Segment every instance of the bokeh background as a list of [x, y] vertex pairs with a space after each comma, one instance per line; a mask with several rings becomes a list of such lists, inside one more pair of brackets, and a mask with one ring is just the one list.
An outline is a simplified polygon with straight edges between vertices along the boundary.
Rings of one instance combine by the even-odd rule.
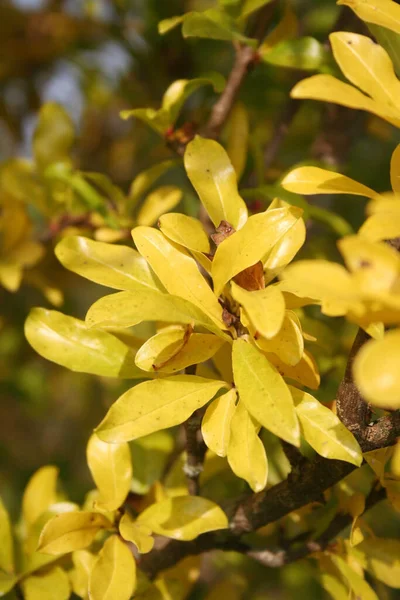
[[[235, 54], [229, 42], [182, 38], [179, 27], [163, 38], [157, 32], [158, 21], [191, 10], [201, 10], [215, 4], [208, 0], [0, 0], [0, 164], [5, 165], [16, 157], [32, 158], [32, 138], [41, 105], [50, 101], [61, 104], [72, 118], [78, 136], [72, 153], [75, 168], [103, 173], [126, 192], [137, 173], [158, 162], [176, 157], [163, 140], [138, 120], [123, 121], [118, 114], [124, 108], [159, 106], [164, 90], [176, 79], [197, 77], [213, 69], [227, 76]], [[16, 519], [19, 513], [22, 490], [31, 474], [43, 464], [58, 464], [63, 485], [73, 501], [81, 502], [91, 483], [84, 458], [87, 439], [110, 405], [131, 383], [72, 373], [39, 357], [24, 340], [23, 325], [31, 306], [52, 306], [43, 294], [27, 279], [15, 294], [0, 288], [0, 493]], [[395, 129], [376, 118], [313, 102], [305, 102], [294, 119], [288, 135], [272, 165], [265, 171], [262, 154], [288, 98], [289, 91], [301, 73], [263, 64], [250, 73], [239, 95], [250, 116], [249, 156], [240, 184], [244, 189], [265, 187], [265, 194], [247, 192], [250, 208], [255, 211], [266, 206], [276, 180], [289, 168], [301, 162], [322, 161], [325, 165], [338, 166], [347, 174], [377, 190], [389, 189], [389, 157], [400, 137]], [[242, 561], [240, 567], [253, 581], [243, 597], [257, 599], [323, 598], [310, 569], [293, 565], [273, 574], [249, 561]], [[323, 377], [319, 398], [332, 401], [345, 364], [345, 356], [355, 331], [339, 319], [332, 323], [320, 322], [318, 336], [321, 340], [317, 353]], [[89, 305], [107, 291], [65, 271], [49, 253], [44, 259], [66, 297], [59, 310], [82, 319]], [[292, 2], [304, 34], [310, 34], [325, 43], [340, 14], [334, 0], [300, 0]], [[335, 243], [339, 232], [321, 223], [308, 223], [308, 243], [302, 253], [337, 258]], [[344, 196], [339, 199], [313, 198], [318, 206], [333, 208], [355, 231], [363, 220], [365, 200]], [[203, 124], [217, 96], [209, 86], [196, 92], [185, 105], [178, 123]], [[179, 209], [195, 216], [199, 205], [179, 164], [160, 181], [180, 185], [185, 192]], [[31, 212], [38, 237], [52, 244], [57, 240], [46, 237], [46, 225]], [[343, 28], [362, 32], [362, 26], [349, 16]], [[393, 515], [379, 515], [380, 527], [393, 526]], [[233, 591], [222, 587], [206, 599], [214, 600]], [[191, 598], [204, 598], [204, 583]], [[237, 571], [237, 591], [241, 593], [241, 571]], [[235, 573], [235, 559], [232, 555], [229, 568]], [[396, 598], [394, 592], [381, 598]]]

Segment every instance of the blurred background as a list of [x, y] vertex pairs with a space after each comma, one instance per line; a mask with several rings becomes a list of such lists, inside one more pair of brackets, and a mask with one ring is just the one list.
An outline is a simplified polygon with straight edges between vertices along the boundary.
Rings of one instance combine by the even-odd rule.
[[[126, 194], [137, 174], [157, 163], [176, 157], [162, 138], [137, 119], [122, 120], [118, 114], [125, 108], [159, 107], [166, 88], [176, 79], [197, 77], [214, 70], [227, 77], [235, 54], [231, 43], [193, 38], [183, 40], [180, 27], [161, 37], [156, 27], [160, 20], [192, 10], [201, 10], [216, 4], [211, 0], [0, 0], [0, 190], [13, 186], [17, 190], [18, 182], [11, 183], [15, 159], [33, 159], [32, 140], [41, 106], [49, 101], [62, 105], [72, 120], [76, 137], [71, 156], [75, 169], [105, 174]], [[90, 303], [108, 291], [70, 273], [58, 265], [51, 252], [46, 252], [38, 269], [31, 269], [16, 292], [0, 287], [0, 493], [15, 518], [19, 514], [22, 491], [32, 473], [43, 464], [58, 464], [63, 485], [72, 500], [80, 502], [92, 485], [84, 457], [88, 437], [109, 406], [131, 383], [74, 373], [40, 358], [24, 340], [23, 323], [32, 306], [58, 307], [65, 313], [82, 319]], [[303, 103], [277, 156], [266, 171], [263, 165], [263, 153], [295, 82], [303, 73], [262, 63], [248, 75], [239, 97], [248, 112], [250, 129], [248, 158], [239, 183], [252, 211], [262, 210], [269, 202], [277, 179], [296, 164], [312, 161], [336, 168], [379, 191], [389, 189], [389, 159], [400, 137], [395, 129], [377, 118], [313, 102]], [[243, 559], [235, 587], [241, 594], [242, 574], [250, 571], [252, 584], [243, 597], [259, 600], [266, 598], [323, 598], [312, 571], [296, 565], [268, 574], [268, 592], [265, 588], [265, 569]], [[333, 323], [319, 322], [317, 336], [321, 340], [316, 353], [324, 376], [319, 397], [328, 402], [333, 400], [354, 330], [339, 319]], [[291, 3], [303, 34], [312, 35], [324, 45], [340, 14], [334, 0], [299, 0]], [[340, 232], [322, 223], [309, 223], [309, 239], [303, 255], [337, 258], [335, 242]], [[189, 122], [194, 127], [204, 122], [217, 97], [210, 85], [195, 92], [185, 104], [177, 125]], [[350, 228], [357, 230], [364, 216], [365, 200], [343, 196], [338, 199], [315, 199], [321, 207], [331, 206]], [[51, 219], [43, 218], [34, 201], [35, 187], [23, 199], [35, 236], [50, 249], [57, 241], [57, 232], [51, 231]], [[161, 178], [162, 183], [180, 185], [184, 191], [179, 210], [195, 215], [199, 205], [178, 161]], [[238, 599], [224, 583], [208, 600], [225, 596]], [[361, 25], [348, 16], [344, 29], [362, 31]], [[11, 219], [0, 228], [0, 235], [16, 226]], [[204, 598], [202, 587], [190, 598]], [[222, 134], [223, 143], [229, 136], [229, 124]], [[42, 282], [45, 273], [51, 273], [50, 281]], [[328, 67], [336, 73], [333, 61]], [[235, 556], [229, 564], [235, 568]]]

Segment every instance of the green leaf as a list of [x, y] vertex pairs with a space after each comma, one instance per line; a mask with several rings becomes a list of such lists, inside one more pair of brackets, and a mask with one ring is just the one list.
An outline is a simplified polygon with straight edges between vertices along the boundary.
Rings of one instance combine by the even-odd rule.
[[177, 496], [152, 505], [146, 509], [139, 515], [138, 522], [146, 525], [154, 531], [154, 533], [175, 539], [189, 541], [194, 539], [203, 533], [216, 530], [225, 529], [228, 527], [228, 521], [226, 516], [220, 507], [210, 500], [201, 497], [189, 496]]
[[136, 588], [136, 564], [131, 551], [127, 544], [122, 541], [116, 534], [107, 539], [99, 554], [90, 574], [89, 583], [89, 596], [91, 600], [129, 600]]
[[38, 551], [46, 554], [59, 555], [85, 548], [91, 544], [99, 531], [112, 528], [112, 524], [104, 515], [94, 512], [80, 511], [82, 512], [70, 512], [59, 514], [47, 522], [41, 533], [39, 540]]
[[45, 466], [37, 470], [30, 479], [25, 489], [22, 502], [22, 513], [24, 521], [28, 528], [53, 504], [57, 501], [57, 495], [56, 488], [59, 469], [53, 466]]
[[110, 443], [118, 443], [131, 440], [165, 428], [177, 425], [185, 421], [194, 411], [203, 406], [226, 384], [222, 382], [189, 375], [178, 375], [167, 378], [142, 383], [129, 390], [114, 403], [105, 417], [96, 430], [97, 435], [103, 440]]
[[128, 444], [108, 444], [99, 439], [94, 433], [89, 440], [86, 451], [87, 463], [96, 485], [100, 493], [99, 501], [95, 503], [101, 510], [113, 511], [119, 508], [123, 503], [130, 489], [132, 476], [132, 468], [130, 448]]
[[330, 409], [322, 405], [319, 401], [309, 394], [296, 388], [289, 386], [296, 409], [296, 413], [299, 419], [302, 433], [306, 440], [318, 454], [326, 458], [340, 460], [348, 462], [357, 466], [361, 466], [363, 459], [362, 451], [357, 441], [353, 435]]
[[110, 377], [129, 378], [142, 378], [145, 374], [135, 366], [135, 352], [116, 337], [105, 331], [88, 329], [85, 322], [65, 315], [57, 311], [51, 311], [40, 308], [33, 308], [30, 313], [25, 324], [25, 335], [31, 346], [42, 356], [73, 371], [89, 373]]
[[251, 415], [264, 427], [279, 437], [297, 446], [300, 442], [300, 430], [290, 390], [277, 370], [255, 347], [243, 339], [238, 339], [233, 344], [233, 369], [235, 382], [240, 398]]
[[400, 588], [399, 572], [400, 568], [400, 541], [397, 539], [383, 539], [374, 537], [365, 540], [356, 548], [365, 555], [366, 561], [366, 569], [376, 578], [392, 588], [396, 589]]
[[68, 600], [70, 597], [70, 585], [68, 575], [64, 570], [57, 566], [55, 566], [50, 570], [40, 574], [31, 575], [22, 580], [22, 588], [25, 600]]
[[176, 186], [162, 186], [153, 191], [147, 196], [138, 213], [136, 221], [137, 220], [138, 225], [153, 225], [160, 216], [176, 207], [182, 199], [183, 192]]
[[149, 491], [154, 482], [160, 479], [164, 471], [168, 458], [174, 447], [174, 439], [170, 431], [162, 430], [133, 441], [130, 445], [132, 457], [132, 461], [135, 466], [131, 488], [134, 493], [144, 495]]
[[231, 339], [216, 325], [212, 319], [199, 308], [190, 302], [179, 297], [150, 290], [144, 291], [138, 289], [135, 293], [129, 292], [122, 292], [103, 297], [91, 306], [85, 319], [88, 326], [109, 327], [121, 328], [134, 326], [143, 321], [162, 321], [170, 323], [180, 323], [187, 324], [194, 323], [205, 328], [226, 340]]
[[0, 497], [0, 570], [4, 571], [7, 573], [12, 573], [14, 567], [13, 544], [13, 537], [10, 519], [7, 511]]
[[200, 221], [192, 217], [178, 213], [168, 213], [159, 218], [158, 225], [163, 234], [172, 241], [196, 252], [206, 253], [210, 253], [210, 246], [208, 237]]
[[163, 35], [167, 33], [179, 25], [183, 22], [186, 15], [180, 15], [182, 16], [177, 16], [166, 19], [163, 20], [159, 22], [158, 26], [158, 30], [161, 35]]
[[217, 455], [222, 457], [226, 456], [231, 434], [231, 426], [232, 418], [235, 412], [236, 406], [237, 393], [235, 389], [232, 389], [227, 392], [216, 399], [208, 406], [206, 411], [202, 420], [201, 429], [204, 441], [208, 447]]
[[397, 75], [400, 76], [400, 41], [399, 34], [392, 31], [384, 27], [370, 23], [369, 23], [368, 27], [374, 37], [377, 41], [386, 51], [389, 55], [393, 63], [394, 68]]
[[156, 164], [149, 168], [139, 173], [133, 181], [130, 188], [129, 195], [129, 205], [131, 208], [135, 207], [140, 198], [147, 192], [158, 179], [167, 172], [179, 164], [179, 160], [167, 160]]
[[226, 41], [230, 41], [235, 40], [256, 48], [257, 41], [253, 39], [243, 36], [237, 28], [234, 19], [225, 12], [217, 8], [212, 8], [201, 12], [192, 12], [185, 15], [183, 22], [182, 33], [184, 37], [196, 37], [214, 39]]
[[169, 293], [180, 297], [191, 302], [203, 311], [224, 330], [225, 327], [222, 318], [222, 309], [211, 289], [199, 270], [195, 261], [186, 250], [169, 241], [161, 232], [149, 227], [142, 227], [132, 229], [132, 237], [139, 251], [146, 259]]
[[244, 0], [241, 11], [241, 18], [246, 18], [254, 12], [258, 10], [264, 6], [270, 3], [272, 0]]
[[317, 70], [323, 65], [326, 59], [326, 52], [322, 44], [312, 37], [304, 37], [296, 39], [286, 40], [279, 43], [267, 52], [261, 55], [264, 62], [278, 66], [306, 70]]
[[151, 535], [152, 533], [151, 529], [144, 524], [136, 521], [126, 512], [122, 517], [119, 524], [119, 530], [122, 537], [135, 545], [140, 553], [147, 553], [151, 551], [154, 545], [154, 539]]
[[268, 471], [268, 463], [265, 449], [261, 440], [258, 436], [260, 425], [252, 417], [245, 406], [242, 399], [237, 406], [231, 422], [231, 434], [229, 444], [227, 450], [228, 462], [234, 473], [238, 476], [246, 480], [254, 492], [258, 492], [265, 488], [267, 483]]
[[277, 335], [282, 326], [285, 315], [285, 301], [282, 292], [277, 288], [270, 286], [263, 290], [255, 291], [248, 291], [240, 287], [235, 282], [231, 282], [231, 288], [232, 296], [244, 309], [251, 323], [259, 334], [269, 339]]
[[259, 261], [265, 259], [274, 246], [281, 238], [300, 218], [302, 211], [296, 207], [291, 207], [282, 209], [275, 209], [251, 216], [240, 230], [232, 234], [218, 246], [212, 264], [212, 272], [215, 294], [219, 296], [227, 282], [240, 272], [253, 265]]
[[379, 600], [379, 599], [375, 592], [360, 574], [349, 566], [342, 557], [332, 554], [331, 557], [332, 561], [348, 583], [355, 596], [364, 600]]
[[214, 140], [207, 139], [197, 136], [188, 144], [184, 157], [185, 169], [190, 180], [197, 192], [204, 207], [208, 213], [215, 226], [218, 227], [222, 220], [226, 221], [236, 229], [240, 229], [245, 223], [247, 219], [247, 207], [238, 193], [236, 173], [224, 148]]
[[55, 103], [46, 103], [40, 110], [38, 123], [35, 130], [33, 138], [33, 152], [35, 160], [40, 169], [44, 169], [49, 165], [54, 163], [66, 161], [69, 157], [69, 153], [74, 142], [75, 134], [74, 127], [71, 119], [63, 107]]
[[60, 241], [55, 249], [55, 254], [62, 265], [71, 271], [94, 282], [114, 289], [135, 291], [140, 286], [160, 291], [161, 286], [151, 270], [146, 260], [135, 250], [129, 247], [95, 241], [81, 236], [67, 236]]

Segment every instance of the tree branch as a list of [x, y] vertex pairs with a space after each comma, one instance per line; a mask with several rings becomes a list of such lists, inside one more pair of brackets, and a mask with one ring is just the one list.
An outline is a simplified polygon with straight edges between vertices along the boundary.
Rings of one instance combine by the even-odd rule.
[[199, 495], [199, 479], [200, 475], [203, 470], [203, 464], [205, 455], [207, 448], [203, 440], [201, 433], [201, 422], [204, 414], [204, 410], [200, 409], [194, 412], [184, 424], [186, 437], [186, 462], [184, 466], [184, 471], [187, 477], [189, 493], [192, 495]]

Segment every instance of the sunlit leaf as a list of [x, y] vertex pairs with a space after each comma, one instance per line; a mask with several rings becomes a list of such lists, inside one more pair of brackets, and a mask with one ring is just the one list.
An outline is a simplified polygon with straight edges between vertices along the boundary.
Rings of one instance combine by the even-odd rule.
[[31, 575], [22, 580], [22, 588], [25, 600], [67, 600], [70, 596], [70, 585], [67, 573], [62, 569], [57, 566], [44, 573]]
[[138, 522], [146, 525], [156, 533], [168, 537], [180, 540], [189, 541], [206, 532], [222, 529], [226, 529], [228, 525], [227, 517], [220, 507], [213, 502], [205, 498], [194, 496], [177, 496], [152, 505], [146, 509], [139, 515]]
[[400, 237], [400, 211], [391, 213], [392, 212], [374, 214], [369, 217], [363, 224], [357, 233], [366, 239], [375, 242]]
[[34, 523], [40, 515], [46, 511], [50, 505], [57, 501], [56, 488], [59, 469], [53, 466], [45, 466], [36, 471], [30, 479], [25, 489], [22, 502], [22, 512], [23, 518], [28, 527]]
[[153, 369], [162, 373], [175, 373], [191, 365], [204, 363], [212, 357], [224, 344], [224, 340], [212, 334], [207, 334], [193, 333], [189, 338], [187, 342], [183, 343], [181, 348], [168, 360], [159, 362], [159, 357], [156, 357], [156, 361], [153, 364]]
[[89, 329], [84, 322], [56, 311], [51, 311], [40, 308], [33, 308], [30, 313], [25, 323], [25, 334], [28, 341], [38, 354], [73, 371], [91, 373], [110, 377], [131, 378], [141, 378], [144, 374], [136, 366], [134, 361], [135, 355], [134, 351], [110, 333], [101, 330]]
[[296, 207], [291, 207], [286, 209], [276, 209], [251, 216], [242, 228], [223, 241], [217, 248], [212, 264], [212, 272], [215, 294], [219, 295], [222, 291], [225, 284], [236, 275], [261, 260], [266, 259], [268, 254], [280, 239], [296, 222], [301, 215], [302, 211]]
[[322, 44], [312, 37], [302, 37], [295, 39], [282, 41], [272, 48], [267, 52], [262, 53], [262, 59], [267, 63], [282, 67], [286, 67], [295, 69], [310, 70], [315, 70], [321, 67], [326, 57], [326, 52]]
[[135, 291], [140, 285], [151, 289], [160, 290], [160, 285], [145, 259], [136, 251], [129, 247], [95, 241], [79, 236], [68, 236], [61, 240], [55, 250], [55, 254], [64, 267], [90, 280], [110, 288]]
[[227, 13], [222, 11], [217, 8], [213, 8], [200, 12], [187, 13], [184, 17], [182, 31], [184, 37], [197, 37], [215, 39], [227, 41], [236, 40], [254, 46], [256, 45], [256, 41], [242, 35], [236, 26], [234, 19], [230, 17]]
[[102, 440], [112, 443], [119, 443], [131, 440], [165, 428], [180, 424], [186, 420], [194, 411], [203, 406], [224, 386], [224, 382], [204, 379], [200, 377], [188, 375], [179, 375], [166, 378], [142, 383], [129, 390], [118, 399], [112, 406], [104, 419], [95, 431]]
[[353, 371], [356, 383], [366, 401], [370, 402], [373, 405], [394, 410], [400, 408], [400, 372], [399, 368], [400, 354], [400, 329], [387, 332], [382, 340], [371, 340], [364, 345], [356, 356], [353, 367]]
[[264, 267], [265, 283], [267, 284], [275, 278], [291, 261], [305, 242], [306, 234], [305, 224], [303, 219], [299, 219], [295, 224], [280, 240], [274, 247], [264, 263]]
[[134, 592], [136, 585], [136, 564], [131, 551], [127, 544], [122, 541], [116, 534], [107, 539], [103, 547], [99, 553], [98, 558], [91, 571], [89, 581], [89, 598], [92, 600], [129, 600]]
[[284, 317], [281, 328], [275, 336], [267, 339], [261, 336], [255, 336], [255, 343], [263, 352], [276, 354], [283, 362], [289, 365], [294, 366], [299, 363], [304, 353], [304, 340], [300, 323], [296, 314], [291, 311], [286, 311]]
[[282, 180], [281, 184], [286, 190], [297, 193], [304, 194], [349, 194], [360, 195], [372, 198], [377, 195], [375, 191], [343, 175], [317, 167], [311, 166], [309, 167], [300, 167], [293, 170]]
[[137, 220], [138, 225], [153, 225], [160, 216], [176, 207], [182, 199], [183, 192], [180, 189], [174, 186], [162, 186], [153, 191], [147, 196], [138, 213], [136, 221]]
[[191, 334], [191, 330], [190, 326], [186, 328], [182, 326], [170, 326], [163, 329], [150, 338], [141, 346], [136, 354], [135, 361], [137, 366], [144, 371], [152, 371], [160, 369], [178, 353], [188, 341]]
[[261, 440], [258, 436], [259, 424], [252, 418], [244, 404], [242, 399], [236, 408], [231, 421], [231, 433], [227, 452], [228, 462], [234, 473], [238, 476], [246, 480], [254, 492], [258, 492], [265, 488], [267, 482], [268, 470], [268, 463], [266, 453]]
[[226, 221], [236, 229], [240, 229], [247, 220], [247, 210], [244, 202], [237, 192], [237, 177], [228, 155], [222, 146], [214, 140], [207, 139], [197, 136], [188, 144], [184, 157], [185, 169], [190, 180], [197, 192], [204, 206], [215, 226], [218, 227], [222, 220]]
[[400, 568], [400, 541], [397, 539], [383, 539], [374, 537], [363, 541], [357, 548], [365, 554], [367, 562], [366, 569], [376, 578], [392, 588], [400, 588], [399, 572]]
[[202, 420], [201, 429], [204, 441], [208, 447], [219, 456], [226, 456], [231, 433], [231, 423], [235, 408], [237, 394], [235, 389], [232, 389], [227, 392], [212, 402], [207, 409]]
[[233, 369], [235, 382], [240, 398], [251, 415], [264, 427], [279, 437], [297, 446], [299, 445], [300, 435], [300, 430], [291, 394], [286, 384], [277, 370], [254, 346], [242, 339], [234, 341], [233, 348]]
[[305, 350], [302, 359], [294, 366], [287, 365], [274, 354], [265, 354], [268, 359], [276, 368], [281, 375], [286, 378], [291, 379], [311, 389], [318, 389], [320, 382], [320, 377], [317, 365], [311, 354]]
[[82, 511], [83, 512], [68, 512], [57, 515], [47, 522], [40, 535], [38, 550], [46, 554], [59, 555], [85, 548], [90, 545], [99, 531], [111, 528], [112, 524], [105, 516], [99, 513]]
[[13, 537], [10, 519], [6, 509], [0, 497], [0, 570], [4, 571], [7, 573], [12, 573], [14, 565], [13, 546]]
[[296, 412], [299, 419], [302, 433], [307, 441], [314, 449], [318, 453], [326, 458], [341, 460], [360, 466], [363, 460], [362, 452], [358, 443], [352, 433], [344, 426], [336, 415], [328, 408], [324, 406], [311, 395], [290, 385], [290, 389], [296, 409]]
[[274, 336], [278, 333], [282, 326], [285, 315], [285, 302], [282, 294], [276, 287], [269, 287], [263, 290], [248, 292], [233, 282], [231, 290], [233, 298], [242, 305], [250, 321], [259, 334], [268, 339]]
[[134, 543], [140, 553], [146, 553], [151, 551], [154, 545], [154, 538], [151, 536], [152, 530], [144, 524], [136, 521], [126, 512], [122, 517], [119, 524], [119, 529], [120, 533], [125, 540]]
[[158, 224], [163, 234], [172, 241], [194, 251], [204, 253], [210, 252], [210, 244], [206, 233], [200, 221], [184, 214], [176, 213], [169, 213], [160, 217]]
[[356, 14], [361, 19], [369, 23], [373, 23], [387, 28], [397, 33], [400, 33], [400, 8], [396, 3], [391, 0], [339, 0], [338, 4], [349, 6]]
[[97, 505], [105, 510], [112, 511], [120, 507], [124, 501], [130, 489], [132, 474], [131, 454], [128, 444], [108, 444], [99, 439], [95, 433], [90, 438], [88, 443], [86, 452], [87, 462], [93, 478], [100, 493], [100, 499]]
[[200, 272], [195, 261], [184, 248], [178, 247], [167, 239], [161, 232], [149, 227], [136, 227], [132, 232], [132, 236], [139, 251], [147, 260], [169, 293], [184, 298], [202, 310], [223, 328], [222, 315], [222, 309], [208, 284]]
[[183, 22], [185, 15], [181, 15], [183, 16], [177, 16], [166, 19], [163, 20], [158, 23], [158, 30], [161, 35], [164, 35]]

